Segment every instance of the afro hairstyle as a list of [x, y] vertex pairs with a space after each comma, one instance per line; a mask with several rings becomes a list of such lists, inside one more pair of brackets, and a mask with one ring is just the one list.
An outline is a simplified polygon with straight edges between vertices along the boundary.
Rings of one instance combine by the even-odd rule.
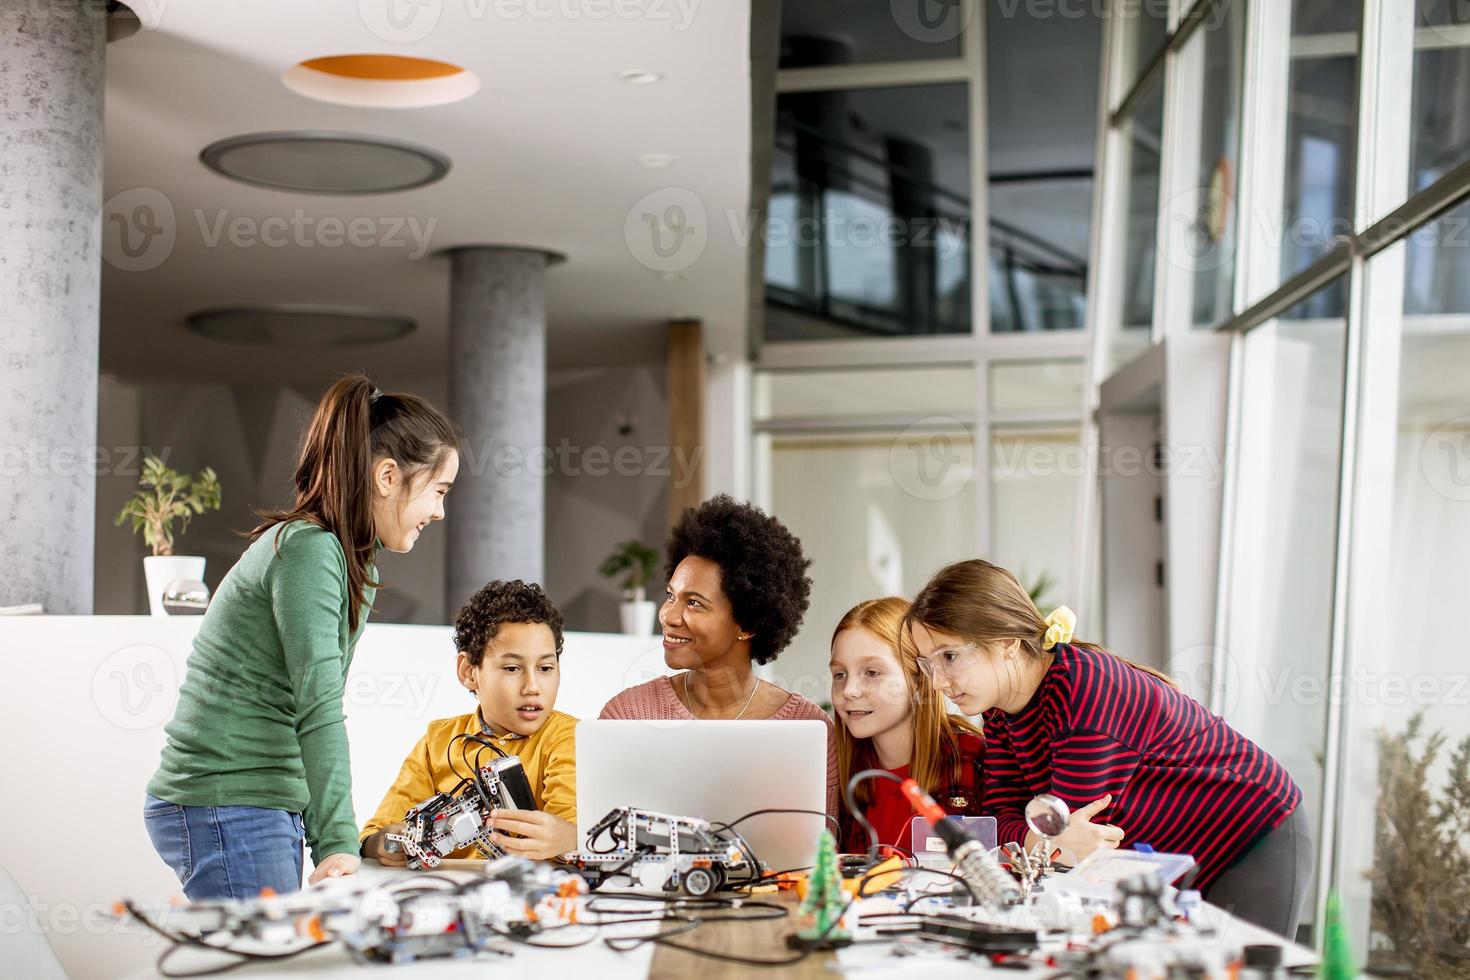
[[711, 561], [720, 568], [722, 590], [731, 604], [734, 618], [743, 630], [751, 632], [751, 658], [760, 665], [775, 659], [796, 635], [809, 604], [811, 581], [805, 574], [811, 563], [803, 554], [800, 542], [780, 521], [748, 503], [739, 502], [722, 493], [684, 511], [667, 539], [665, 574], [670, 580], [679, 564], [690, 555]]

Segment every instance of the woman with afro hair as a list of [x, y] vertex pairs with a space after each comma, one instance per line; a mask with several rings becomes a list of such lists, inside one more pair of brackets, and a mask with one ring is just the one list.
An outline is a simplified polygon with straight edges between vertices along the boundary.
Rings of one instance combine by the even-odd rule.
[[681, 672], [626, 689], [603, 706], [603, 719], [689, 720], [694, 719], [821, 720], [828, 726], [828, 813], [838, 811], [837, 764], [830, 717], [815, 703], [756, 676], [752, 667], [773, 661], [795, 636], [809, 603], [811, 580], [805, 576], [810, 562], [802, 553], [800, 542], [786, 527], [757, 508], [722, 494], [684, 512], [665, 544], [667, 588], [659, 617], [667, 666]]

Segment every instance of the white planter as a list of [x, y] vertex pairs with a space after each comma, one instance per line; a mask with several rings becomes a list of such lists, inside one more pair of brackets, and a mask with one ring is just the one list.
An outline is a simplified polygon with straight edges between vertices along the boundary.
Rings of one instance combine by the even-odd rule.
[[647, 636], [653, 632], [656, 619], [657, 605], [651, 600], [622, 601], [620, 609], [621, 632], [626, 635]]
[[154, 616], [166, 616], [162, 601], [164, 591], [174, 580], [181, 579], [203, 582], [206, 559], [201, 556], [148, 556], [143, 559], [150, 612]]

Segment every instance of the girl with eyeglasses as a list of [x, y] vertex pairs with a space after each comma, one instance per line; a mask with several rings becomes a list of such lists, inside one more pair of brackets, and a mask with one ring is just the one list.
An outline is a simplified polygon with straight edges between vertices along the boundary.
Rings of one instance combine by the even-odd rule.
[[922, 668], [965, 714], [983, 716], [986, 742], [983, 789], [985, 811], [997, 817], [999, 840], [1033, 846], [1037, 839], [1024, 823], [1023, 807], [1037, 793], [1054, 793], [1073, 809], [1071, 824], [1055, 842], [1081, 859], [1097, 849], [1150, 845], [1155, 851], [1191, 854], [1198, 862], [1197, 886], [1209, 902], [1292, 939], [1310, 886], [1314, 850], [1300, 790], [1282, 765], [1156, 671], [1071, 638], [1076, 619], [1065, 606], [1044, 618], [1012, 573], [977, 558], [943, 568], [916, 597], [906, 620]]

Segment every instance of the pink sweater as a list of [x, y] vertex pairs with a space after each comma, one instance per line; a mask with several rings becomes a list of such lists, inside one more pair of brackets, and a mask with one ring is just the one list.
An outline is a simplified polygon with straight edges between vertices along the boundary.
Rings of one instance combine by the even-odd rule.
[[[694, 720], [694, 716], [677, 697], [669, 677], [658, 677], [653, 680], [624, 690], [607, 702], [600, 715], [601, 719], [622, 720]], [[821, 720], [827, 727], [827, 812], [836, 817], [839, 811], [838, 771], [833, 724], [827, 713], [814, 703], [798, 694], [791, 693], [786, 702], [769, 720]]]

